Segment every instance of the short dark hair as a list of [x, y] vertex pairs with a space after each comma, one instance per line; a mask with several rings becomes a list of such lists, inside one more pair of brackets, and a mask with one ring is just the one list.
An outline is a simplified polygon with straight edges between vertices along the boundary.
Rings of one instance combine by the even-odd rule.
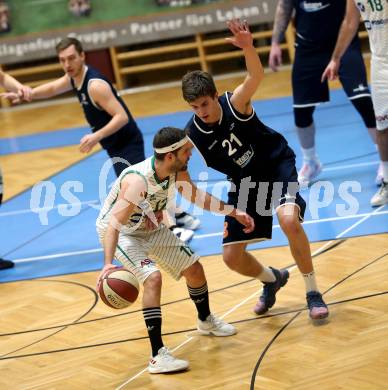
[[182, 94], [185, 101], [190, 102], [194, 101], [201, 97], [209, 96], [214, 98], [217, 92], [216, 86], [212, 77], [209, 73], [202, 71], [193, 71], [186, 74], [182, 79]]
[[[178, 128], [172, 127], [162, 127], [155, 135], [153, 141], [153, 148], [161, 148], [169, 146], [183, 139], [186, 135], [186, 131]], [[160, 160], [164, 160], [167, 153], [160, 153], [154, 152], [155, 159]], [[180, 148], [171, 152], [176, 155]]]
[[81, 42], [77, 39], [72, 37], [65, 37], [67, 38], [63, 38], [56, 46], [56, 50], [57, 54], [66, 49], [72, 45], [74, 45], [75, 48], [79, 55], [80, 54], [84, 52]]

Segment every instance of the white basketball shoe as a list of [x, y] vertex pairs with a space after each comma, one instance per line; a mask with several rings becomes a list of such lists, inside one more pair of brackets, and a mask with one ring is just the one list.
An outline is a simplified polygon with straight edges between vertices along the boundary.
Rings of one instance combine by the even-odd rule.
[[197, 230], [200, 225], [200, 220], [192, 215], [185, 212], [181, 212], [183, 213], [177, 214], [175, 215], [176, 223], [177, 226], [183, 228], [191, 230]]
[[163, 347], [159, 349], [158, 353], [155, 357], [151, 357], [148, 366], [148, 370], [150, 374], [165, 373], [174, 372], [186, 370], [189, 366], [188, 361], [183, 360], [175, 358], [168, 349], [167, 347]]
[[388, 203], [388, 183], [386, 183], [383, 181], [381, 186], [380, 188], [372, 198], [370, 202], [371, 206], [374, 207], [380, 206]]
[[229, 336], [236, 334], [237, 332], [236, 328], [232, 325], [223, 321], [211, 313], [204, 322], [198, 319], [198, 324], [197, 328], [199, 333], [203, 335], [211, 335], [218, 336], [222, 337]]
[[298, 180], [299, 184], [303, 189], [303, 187], [307, 187], [311, 182], [313, 180], [320, 174], [322, 170], [322, 166], [318, 159], [314, 160], [305, 160], [303, 165], [301, 169], [299, 170], [298, 175]]
[[180, 227], [175, 226], [171, 226], [170, 229], [176, 237], [177, 237], [182, 241], [186, 243], [190, 241], [193, 237], [194, 236], [194, 232], [192, 230]]

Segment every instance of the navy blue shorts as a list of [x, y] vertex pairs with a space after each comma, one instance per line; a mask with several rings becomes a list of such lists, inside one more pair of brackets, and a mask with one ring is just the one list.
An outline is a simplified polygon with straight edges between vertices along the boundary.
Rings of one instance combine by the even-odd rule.
[[137, 138], [139, 139], [133, 140], [124, 147], [120, 149], [112, 149], [106, 150], [111, 159], [118, 158], [126, 161], [122, 161], [114, 162], [113, 166], [117, 177], [119, 176], [124, 169], [131, 165], [136, 164], [140, 162], [145, 160], [144, 145], [143, 139], [140, 137]]
[[256, 180], [255, 188], [248, 188], [254, 185], [255, 179], [251, 179], [249, 185], [246, 179], [238, 183], [232, 181], [230, 191], [228, 194], [228, 203], [248, 213], [255, 220], [255, 230], [248, 234], [243, 232], [243, 226], [235, 219], [229, 216], [225, 216], [223, 243], [225, 245], [241, 242], [248, 243], [272, 238], [273, 210], [282, 205], [288, 203], [295, 203], [299, 208], [299, 217], [302, 222], [307, 204], [298, 192], [297, 172], [295, 166], [295, 157], [293, 153], [288, 158], [281, 160], [273, 170], [269, 176], [269, 181], [262, 181]]
[[[296, 45], [295, 58], [292, 73], [292, 83], [294, 107], [303, 107], [314, 106], [320, 103], [329, 101], [329, 89], [327, 80], [322, 83], [321, 78], [323, 72], [330, 61], [334, 47], [330, 46], [326, 48], [318, 47], [314, 47], [305, 43], [298, 37]], [[339, 73], [339, 78], [345, 92], [350, 99], [371, 95], [368, 87], [364, 62], [361, 54], [359, 38], [353, 40], [342, 58]]]

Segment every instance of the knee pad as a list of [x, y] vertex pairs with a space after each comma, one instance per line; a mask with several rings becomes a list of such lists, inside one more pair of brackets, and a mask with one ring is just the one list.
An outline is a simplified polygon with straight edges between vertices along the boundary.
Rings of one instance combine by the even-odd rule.
[[375, 128], [376, 126], [376, 121], [373, 106], [372, 99], [368, 96], [363, 96], [365, 97], [355, 98], [357, 99], [352, 99], [351, 102], [362, 118], [367, 128]]
[[315, 109], [315, 106], [309, 106], [307, 107], [294, 107], [294, 116], [295, 124], [296, 126], [301, 128], [308, 127], [313, 123], [313, 113]]

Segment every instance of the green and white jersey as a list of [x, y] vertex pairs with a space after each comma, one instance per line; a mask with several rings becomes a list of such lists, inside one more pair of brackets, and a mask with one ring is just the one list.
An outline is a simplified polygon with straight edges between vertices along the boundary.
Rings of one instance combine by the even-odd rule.
[[136, 174], [142, 177], [146, 184], [146, 196], [139, 206], [136, 207], [134, 213], [132, 214], [121, 232], [125, 234], [130, 234], [135, 232], [145, 232], [145, 220], [144, 216], [152, 210], [154, 212], [166, 209], [168, 203], [175, 200], [175, 186], [176, 174], [170, 175], [167, 179], [160, 181], [155, 172], [154, 157], [150, 157], [142, 162], [131, 166], [125, 169], [114, 183], [104, 203], [96, 222], [97, 227], [101, 229], [107, 228], [111, 214], [112, 209], [117, 200], [121, 186], [122, 181], [127, 174]]
[[359, 10], [365, 25], [366, 30], [367, 30], [369, 37], [371, 51], [373, 56], [379, 56], [388, 57], [388, 0], [355, 0], [355, 3]]

